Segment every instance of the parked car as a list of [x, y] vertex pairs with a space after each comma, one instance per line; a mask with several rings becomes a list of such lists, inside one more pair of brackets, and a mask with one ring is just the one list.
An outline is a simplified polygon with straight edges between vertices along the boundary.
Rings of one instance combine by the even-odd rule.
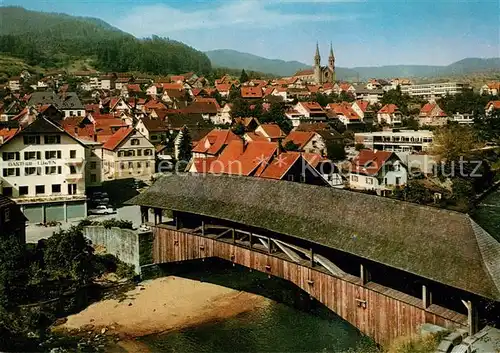
[[92, 215], [105, 215], [112, 214], [116, 213], [116, 210], [110, 206], [106, 205], [99, 205], [94, 208], [89, 210], [88, 213]]
[[109, 195], [105, 192], [96, 192], [92, 194], [91, 201], [96, 204], [104, 204], [109, 202]]

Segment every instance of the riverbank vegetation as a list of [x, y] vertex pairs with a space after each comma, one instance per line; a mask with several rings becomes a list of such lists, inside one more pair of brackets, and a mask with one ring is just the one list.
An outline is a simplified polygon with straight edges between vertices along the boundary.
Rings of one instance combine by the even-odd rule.
[[404, 336], [397, 339], [388, 347], [384, 348], [380, 348], [368, 343], [362, 342], [355, 348], [349, 350], [345, 353], [434, 353], [444, 336], [448, 334], [447, 330], [443, 332], [421, 336]]
[[[52, 237], [40, 241], [36, 244], [21, 244], [17, 239], [0, 238], [0, 351], [46, 351], [56, 347], [64, 347], [77, 350], [78, 340], [58, 337], [50, 332], [49, 327], [59, 318], [80, 310], [106, 293], [107, 287], [104, 283], [97, 284], [96, 279], [111, 271], [124, 276], [132, 276], [129, 266], [122, 263], [111, 255], [96, 255], [89, 241], [83, 237], [82, 224], [66, 230], [56, 231]], [[91, 346], [84, 349], [90, 350]]]

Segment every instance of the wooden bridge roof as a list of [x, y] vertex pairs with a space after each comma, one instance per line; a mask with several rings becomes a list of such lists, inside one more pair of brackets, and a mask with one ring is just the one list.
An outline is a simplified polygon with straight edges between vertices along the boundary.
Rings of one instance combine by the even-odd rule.
[[207, 175], [169, 175], [161, 178], [150, 188], [126, 203], [187, 212], [236, 222], [307, 240], [367, 259], [478, 295], [500, 301], [500, 244], [465, 214], [359, 193], [298, 183], [247, 177]]

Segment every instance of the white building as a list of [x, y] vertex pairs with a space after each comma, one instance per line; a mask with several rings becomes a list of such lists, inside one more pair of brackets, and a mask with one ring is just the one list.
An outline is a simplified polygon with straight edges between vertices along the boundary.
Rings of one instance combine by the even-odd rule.
[[420, 97], [429, 100], [435, 100], [436, 98], [443, 97], [447, 95], [454, 95], [460, 93], [465, 89], [471, 88], [468, 84], [464, 83], [452, 82], [447, 82], [443, 83], [430, 83], [424, 84], [404, 85], [400, 86], [402, 92], [414, 97]]
[[355, 143], [364, 145], [367, 149], [400, 152], [409, 152], [411, 153], [425, 151], [429, 150], [432, 144], [433, 138], [433, 132], [428, 130], [385, 130], [387, 131], [371, 132], [355, 133]]
[[448, 119], [451, 121], [456, 122], [460, 124], [470, 125], [474, 123], [474, 118], [473, 114], [467, 113], [458, 113], [458, 112], [454, 114]]
[[0, 146], [1, 191], [3, 195], [10, 197], [20, 204], [23, 211], [30, 222], [65, 221], [69, 219], [86, 217], [85, 176], [85, 146], [55, 123], [44, 117], [40, 117]]
[[394, 188], [403, 186], [407, 183], [408, 177], [408, 171], [406, 166], [396, 154], [392, 152], [383, 151], [361, 150], [359, 154], [354, 158], [349, 175], [349, 187], [358, 190], [373, 190], [379, 195], [391, 192]]

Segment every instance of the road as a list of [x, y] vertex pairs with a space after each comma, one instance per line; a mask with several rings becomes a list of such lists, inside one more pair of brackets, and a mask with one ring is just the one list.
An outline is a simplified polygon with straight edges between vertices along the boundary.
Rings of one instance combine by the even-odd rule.
[[[82, 219], [76, 219], [71, 222], [63, 222], [60, 226], [54, 227], [41, 227], [34, 224], [26, 226], [26, 239], [27, 243], [37, 243], [39, 240], [49, 238], [55, 231], [68, 229], [72, 225], [77, 225]], [[124, 220], [129, 220], [133, 222], [134, 227], [138, 227], [141, 223], [140, 206], [125, 206], [118, 209], [116, 214], [108, 215], [92, 215], [87, 218], [94, 221], [100, 221], [114, 218]]]

